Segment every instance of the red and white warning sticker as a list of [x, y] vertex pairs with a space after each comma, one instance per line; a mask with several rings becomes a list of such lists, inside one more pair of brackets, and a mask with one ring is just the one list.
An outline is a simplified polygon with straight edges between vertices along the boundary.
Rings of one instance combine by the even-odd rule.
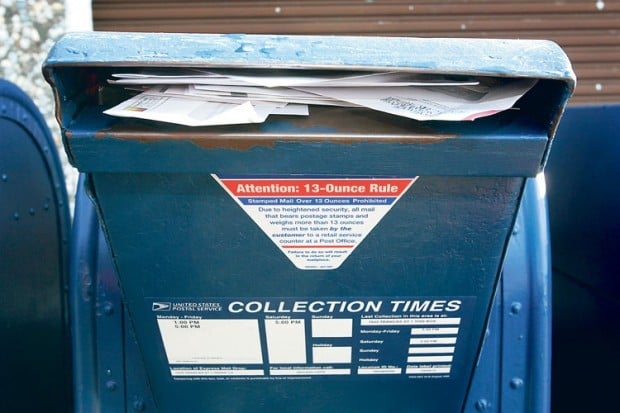
[[330, 176], [296, 175], [284, 176], [238, 175], [232, 176], [211, 174], [212, 176], [288, 258], [297, 268], [305, 270], [321, 270], [338, 268], [412, 185], [418, 177]]

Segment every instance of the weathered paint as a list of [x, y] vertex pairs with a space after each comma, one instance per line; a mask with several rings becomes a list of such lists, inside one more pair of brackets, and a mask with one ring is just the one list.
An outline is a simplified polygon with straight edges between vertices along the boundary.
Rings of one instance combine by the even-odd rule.
[[567, 58], [558, 45], [550, 41], [514, 40], [363, 37], [353, 36], [290, 36], [244, 35], [137, 33], [96, 32], [92, 33], [68, 33], [52, 49], [45, 65], [52, 66], [74, 65], [185, 66], [247, 67], [266, 68], [338, 68], [343, 66], [364, 70], [406, 70], [411, 68], [430, 73], [461, 73], [471, 75], [503, 76], [507, 74], [528, 77], [561, 79], [574, 84], [574, 74]]
[[[52, 50], [45, 64], [44, 73], [54, 90], [57, 104], [57, 116], [66, 137], [65, 144], [69, 159], [80, 169], [87, 172], [90, 168], [76, 151], [82, 148], [79, 141], [94, 134], [102, 138], [138, 140], [144, 142], [185, 139], [203, 148], [232, 148], [247, 150], [278, 145], [327, 141], [335, 142], [378, 141], [400, 142], [413, 146], [424, 143], [436, 145], [446, 139], [466, 139], [453, 147], [458, 151], [472, 148], [473, 141], [479, 142], [472, 155], [485, 158], [485, 141], [492, 131], [507, 126], [531, 136], [544, 132], [547, 138], [552, 138], [567, 97], [572, 93], [575, 81], [570, 64], [560, 49], [552, 42], [504, 40], [391, 38], [288, 36], [97, 33], [71, 33], [62, 38]], [[108, 75], [115, 70], [145, 67], [238, 67], [267, 69], [315, 68], [341, 70], [397, 70], [418, 73], [434, 73], [469, 76], [532, 77], [541, 80], [524, 100], [519, 114], [505, 114], [472, 122], [426, 122], [404, 120], [370, 111], [310, 108], [313, 116], [307, 119], [271, 119], [263, 124], [191, 129], [161, 124], [120, 120], [101, 114], [101, 101], [121, 97], [105, 93]], [[533, 176], [543, 167], [548, 151], [548, 144], [539, 155], [531, 152], [536, 163], [526, 168], [528, 176]], [[487, 174], [474, 167], [466, 166], [469, 174]], [[510, 164], [501, 158], [491, 169]], [[502, 139], [511, 138], [513, 131], [507, 131]], [[524, 169], [519, 168], [512, 173], [522, 176]], [[489, 153], [497, 154], [498, 150], [489, 145]], [[100, 142], [96, 144], [102, 151], [107, 143]], [[513, 151], [506, 151], [504, 157], [512, 157]], [[516, 143], [524, 138], [514, 134]], [[271, 51], [267, 54], [260, 51], [266, 48]], [[501, 170], [500, 175], [511, 174]], [[471, 136], [472, 142], [465, 142]]]

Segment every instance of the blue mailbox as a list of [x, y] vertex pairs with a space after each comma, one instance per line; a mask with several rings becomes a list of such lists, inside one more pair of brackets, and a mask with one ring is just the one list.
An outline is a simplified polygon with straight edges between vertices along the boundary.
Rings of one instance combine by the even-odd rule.
[[[517, 393], [503, 397], [504, 405], [528, 409], [528, 397], [544, 409], [549, 400], [536, 387], [547, 378], [548, 351], [546, 293], [546, 223], [541, 183], [528, 182], [543, 170], [557, 124], [576, 81], [566, 56], [554, 43], [540, 41], [233, 35], [87, 33], [65, 35], [51, 51], [43, 70], [55, 93], [66, 151], [72, 163], [80, 170], [93, 207], [84, 199], [78, 202], [77, 219], [84, 223], [75, 237], [72, 294], [76, 355], [77, 405], [82, 409], [236, 412], [449, 412], [499, 409], [498, 398], [484, 391], [503, 392], [505, 385]], [[140, 73], [145, 69], [171, 72], [183, 70], [236, 70], [245, 74], [312, 72], [409, 73], [429, 78], [472, 79], [488, 83], [528, 80], [532, 86], [512, 109], [474, 120], [426, 122], [384, 114], [361, 107], [311, 106], [309, 117], [281, 116], [253, 125], [192, 127], [110, 116], [102, 113], [128, 96], [111, 81], [117, 73]], [[515, 356], [538, 361], [514, 363], [516, 369], [534, 366], [503, 381], [497, 368], [510, 364], [498, 349], [510, 342], [505, 335], [510, 322], [500, 320], [509, 299], [507, 314], [539, 317], [533, 328], [529, 320], [514, 327], [516, 347], [525, 337], [535, 342], [535, 352], [514, 350]], [[543, 307], [530, 296], [511, 299], [527, 283], [535, 283]], [[519, 270], [501, 279], [503, 261]], [[509, 242], [525, 227], [524, 238], [507, 252]], [[98, 232], [94, 210], [106, 241]]]

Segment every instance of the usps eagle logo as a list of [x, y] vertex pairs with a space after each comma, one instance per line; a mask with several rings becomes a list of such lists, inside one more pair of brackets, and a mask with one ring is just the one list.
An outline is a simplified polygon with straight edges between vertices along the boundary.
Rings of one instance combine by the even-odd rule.
[[171, 309], [171, 303], [169, 302], [153, 302], [152, 305], [152, 311], [170, 311]]

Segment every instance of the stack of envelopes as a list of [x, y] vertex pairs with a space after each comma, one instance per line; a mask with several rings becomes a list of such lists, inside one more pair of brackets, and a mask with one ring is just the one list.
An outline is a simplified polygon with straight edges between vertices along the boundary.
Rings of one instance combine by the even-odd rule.
[[175, 68], [143, 71], [139, 73], [117, 73], [107, 82], [137, 91], [140, 93], [104, 112], [113, 116], [138, 118], [192, 126], [226, 125], [264, 122], [271, 115], [309, 116], [309, 105], [321, 105], [347, 107], [361, 107], [421, 121], [433, 120], [452, 121], [472, 120], [510, 109], [537, 81], [530, 79], [504, 79], [488, 77], [479, 78], [456, 76], [430, 75], [396, 71], [376, 72], [302, 70], [269, 71], [233, 69], [211, 70]]

